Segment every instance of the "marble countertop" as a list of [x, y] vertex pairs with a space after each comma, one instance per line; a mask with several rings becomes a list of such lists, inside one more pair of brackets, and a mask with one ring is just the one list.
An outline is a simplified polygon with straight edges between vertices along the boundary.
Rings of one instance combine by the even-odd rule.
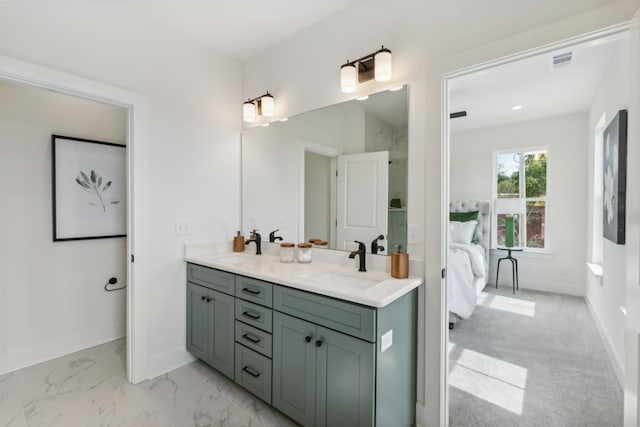
[[372, 307], [380, 308], [384, 307], [422, 284], [424, 279], [417, 277], [411, 277], [404, 279], [396, 279], [391, 277], [389, 273], [373, 270], [365, 272], [359, 272], [351, 266], [316, 261], [306, 264], [296, 263], [281, 263], [279, 256], [270, 254], [262, 255], [255, 255], [244, 252], [240, 253], [226, 252], [225, 253], [187, 254], [184, 259], [185, 261], [283, 285], [289, 287], [324, 295]]

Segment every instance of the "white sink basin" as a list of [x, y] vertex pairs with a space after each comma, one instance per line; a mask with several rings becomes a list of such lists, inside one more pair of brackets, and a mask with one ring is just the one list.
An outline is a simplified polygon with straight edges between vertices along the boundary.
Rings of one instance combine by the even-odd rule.
[[387, 278], [381, 278], [362, 275], [358, 273], [350, 273], [330, 271], [325, 272], [322, 272], [304, 275], [300, 276], [301, 279], [309, 280], [315, 282], [335, 286], [342, 286], [360, 289], [366, 289], [381, 282]]

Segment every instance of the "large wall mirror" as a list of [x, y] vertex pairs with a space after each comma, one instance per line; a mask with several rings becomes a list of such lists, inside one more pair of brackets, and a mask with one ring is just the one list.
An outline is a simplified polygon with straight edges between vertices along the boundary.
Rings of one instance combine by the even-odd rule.
[[407, 237], [408, 123], [408, 86], [371, 95], [366, 99], [354, 100], [298, 115], [287, 120], [245, 130], [242, 134], [242, 224], [245, 231], [257, 228], [266, 240], [270, 231], [278, 230], [276, 234], [288, 242], [305, 242], [314, 239], [322, 246], [340, 250], [352, 250], [357, 247], [355, 240], [366, 242], [368, 251], [384, 255], [393, 252], [398, 244], [405, 250]]

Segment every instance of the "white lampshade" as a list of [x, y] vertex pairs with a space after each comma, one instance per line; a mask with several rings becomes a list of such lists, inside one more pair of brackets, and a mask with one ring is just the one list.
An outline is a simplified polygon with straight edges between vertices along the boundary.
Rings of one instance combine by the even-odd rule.
[[267, 91], [267, 94], [261, 97], [261, 114], [264, 116], [269, 116], [269, 117], [274, 115], [274, 99], [272, 95], [270, 95]]
[[245, 102], [243, 105], [243, 120], [246, 122], [254, 122], [256, 118], [256, 107], [254, 103], [252, 102]]
[[345, 93], [351, 93], [356, 90], [357, 70], [355, 64], [347, 63], [341, 67], [341, 91]]
[[382, 82], [390, 80], [392, 77], [392, 57], [391, 52], [387, 49], [382, 48], [379, 52], [377, 52], [374, 57], [375, 77], [376, 81]]
[[497, 214], [520, 214], [525, 212], [524, 199], [520, 198], [495, 198], [494, 209]]

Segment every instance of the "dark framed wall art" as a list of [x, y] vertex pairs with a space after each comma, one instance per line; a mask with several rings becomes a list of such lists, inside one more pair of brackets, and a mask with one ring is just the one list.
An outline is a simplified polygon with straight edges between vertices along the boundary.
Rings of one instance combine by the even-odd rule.
[[603, 234], [605, 238], [617, 244], [625, 244], [625, 225], [627, 150], [627, 110], [620, 110], [606, 128], [603, 135], [604, 146], [603, 155], [603, 175], [604, 179], [603, 206]]
[[125, 145], [57, 135], [52, 135], [52, 184], [53, 206], [53, 241], [60, 241], [121, 237], [126, 236], [126, 149]]

